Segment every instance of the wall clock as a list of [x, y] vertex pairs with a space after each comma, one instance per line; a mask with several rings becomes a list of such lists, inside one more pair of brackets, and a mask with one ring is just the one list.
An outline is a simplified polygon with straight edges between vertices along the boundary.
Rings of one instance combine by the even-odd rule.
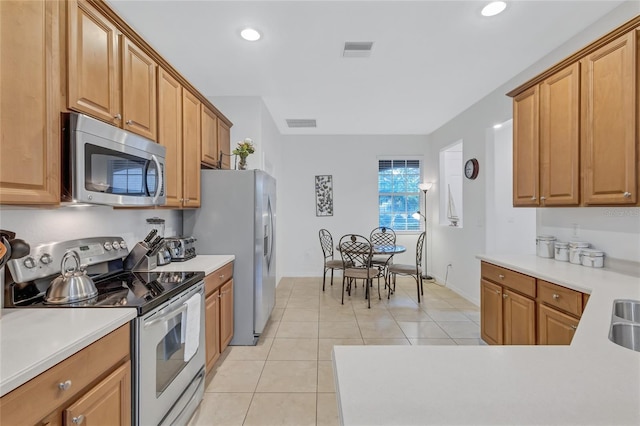
[[472, 180], [477, 178], [479, 171], [479, 164], [477, 159], [473, 158], [468, 160], [465, 164], [464, 173], [465, 173], [465, 177]]

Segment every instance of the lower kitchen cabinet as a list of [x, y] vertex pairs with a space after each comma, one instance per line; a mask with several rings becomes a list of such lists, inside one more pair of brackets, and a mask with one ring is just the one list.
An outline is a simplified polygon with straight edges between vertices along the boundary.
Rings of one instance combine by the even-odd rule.
[[535, 323], [535, 301], [531, 298], [514, 291], [514, 288], [525, 292], [529, 295], [531, 291], [535, 292], [535, 288], [531, 289], [531, 280], [528, 276], [492, 265], [483, 263], [482, 268], [481, 293], [481, 336], [486, 343], [500, 345], [504, 344], [511, 345], [532, 345], [536, 344]]
[[233, 261], [223, 266], [205, 277], [205, 325], [206, 347], [206, 371], [210, 372], [223, 351], [225, 350], [233, 336]]
[[110, 425], [131, 425], [131, 374], [130, 351], [130, 325], [126, 324], [68, 358], [2, 397], [0, 401], [0, 424], [11, 425], [45, 424], [50, 425], [99, 424]]
[[570, 344], [578, 324], [579, 319], [544, 305], [540, 304], [538, 307], [538, 330], [539, 332], [538, 345], [566, 345]]
[[565, 287], [526, 275], [490, 263], [482, 262], [481, 271], [481, 338], [489, 344], [500, 345], [566, 345], [570, 344], [589, 296], [588, 295]]

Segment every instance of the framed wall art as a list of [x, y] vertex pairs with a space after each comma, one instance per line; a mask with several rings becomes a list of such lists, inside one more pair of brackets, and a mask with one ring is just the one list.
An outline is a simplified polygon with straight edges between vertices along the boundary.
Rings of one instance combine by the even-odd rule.
[[315, 178], [316, 210], [316, 216], [333, 216], [333, 186], [332, 175], [317, 175]]

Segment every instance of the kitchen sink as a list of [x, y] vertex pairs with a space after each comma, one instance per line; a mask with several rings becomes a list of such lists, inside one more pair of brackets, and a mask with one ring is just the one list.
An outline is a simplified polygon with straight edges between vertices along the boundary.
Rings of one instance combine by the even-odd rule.
[[609, 339], [616, 344], [635, 351], [640, 352], [640, 323], [617, 322], [612, 324], [609, 336]]
[[615, 300], [613, 314], [618, 317], [626, 320], [635, 322], [640, 324], [640, 301], [630, 300]]

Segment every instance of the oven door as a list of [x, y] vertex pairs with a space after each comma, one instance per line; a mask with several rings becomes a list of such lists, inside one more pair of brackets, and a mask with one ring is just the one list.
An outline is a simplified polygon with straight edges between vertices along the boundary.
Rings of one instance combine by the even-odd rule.
[[[201, 282], [149, 313], [137, 319], [136, 329], [135, 370], [134, 392], [136, 396], [134, 415], [134, 424], [145, 425], [158, 425], [166, 418], [184, 417], [188, 418], [200, 401], [204, 390], [205, 341], [204, 332], [204, 287]], [[197, 336], [197, 350], [192, 357], [185, 356], [185, 352], [188, 328], [193, 326], [188, 317], [187, 301], [196, 294], [200, 295], [199, 317]]]

